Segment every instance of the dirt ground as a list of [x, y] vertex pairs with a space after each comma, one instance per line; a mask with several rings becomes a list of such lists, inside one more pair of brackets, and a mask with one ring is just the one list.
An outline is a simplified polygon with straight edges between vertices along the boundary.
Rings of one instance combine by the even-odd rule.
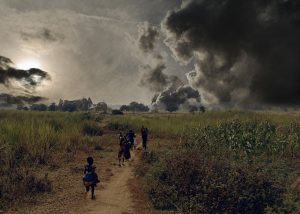
[[[107, 214], [111, 213], [115, 214], [122, 213], [153, 213], [150, 204], [146, 195], [141, 188], [139, 179], [134, 176], [134, 168], [141, 155], [141, 149], [132, 153], [132, 160], [129, 162], [125, 162], [125, 166], [120, 167], [117, 160], [118, 142], [118, 138], [116, 133], [108, 133], [99, 138], [98, 144], [103, 148], [95, 150], [93, 147], [80, 150], [74, 153], [66, 154], [59, 154], [54, 158], [54, 162], [47, 167], [39, 169], [40, 173], [47, 173], [49, 178], [53, 183], [53, 192], [39, 195], [33, 199], [29, 198], [10, 209], [7, 213], [37, 213], [89, 213], [93, 214], [100, 213]], [[92, 201], [90, 195], [85, 195], [85, 189], [82, 182], [83, 170], [87, 156], [93, 156], [101, 182], [96, 189], [96, 199]]]

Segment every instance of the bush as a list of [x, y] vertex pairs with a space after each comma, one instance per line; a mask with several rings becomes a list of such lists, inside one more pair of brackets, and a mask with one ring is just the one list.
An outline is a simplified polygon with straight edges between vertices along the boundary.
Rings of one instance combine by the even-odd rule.
[[[9, 206], [17, 199], [22, 198], [26, 194], [33, 195], [41, 193], [50, 192], [52, 191], [52, 182], [48, 178], [47, 174], [40, 178], [28, 171], [21, 168], [13, 169], [9, 171], [3, 172], [0, 171], [1, 176], [0, 177], [0, 209], [5, 206]], [[1, 206], [2, 201], [3, 205]]]
[[44, 177], [40, 179], [32, 175], [26, 178], [25, 182], [26, 184], [26, 189], [28, 193], [38, 193], [51, 192], [52, 188], [52, 183], [53, 182], [49, 181], [48, 176], [46, 173]]
[[123, 115], [123, 112], [120, 110], [112, 110], [112, 115]]
[[271, 179], [268, 179], [264, 174], [258, 173], [256, 169], [232, 166], [223, 161], [213, 160], [207, 160], [198, 153], [184, 152], [178, 152], [167, 156], [163, 161], [156, 164], [147, 176], [148, 192], [156, 208], [163, 209], [178, 209], [185, 213], [264, 213], [265, 208], [279, 206], [282, 204], [282, 195], [284, 191], [278, 184]]
[[104, 150], [102, 146], [98, 144], [97, 143], [94, 147], [94, 149], [99, 151]]

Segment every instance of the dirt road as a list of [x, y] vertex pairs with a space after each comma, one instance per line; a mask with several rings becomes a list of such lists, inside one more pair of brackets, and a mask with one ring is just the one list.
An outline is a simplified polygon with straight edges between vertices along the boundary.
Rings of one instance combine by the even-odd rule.
[[[126, 162], [124, 166], [120, 167], [118, 166], [114, 166], [112, 171], [113, 175], [110, 181], [106, 183], [101, 182], [99, 188], [98, 186], [95, 192], [96, 198], [95, 200], [91, 200], [89, 194], [87, 197], [87, 209], [85, 213], [94, 214], [117, 214], [134, 213], [133, 206], [134, 208], [134, 203], [130, 191], [129, 186], [129, 180], [132, 180], [134, 176], [132, 167], [130, 162]], [[132, 158], [134, 161], [134, 155], [132, 152]]]

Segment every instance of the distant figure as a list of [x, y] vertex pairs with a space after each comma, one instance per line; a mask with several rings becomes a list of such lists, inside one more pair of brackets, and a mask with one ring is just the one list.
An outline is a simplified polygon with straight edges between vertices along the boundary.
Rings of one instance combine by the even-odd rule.
[[124, 162], [126, 160], [124, 159], [129, 160], [131, 156], [130, 153], [130, 144], [125, 136], [122, 136], [120, 133], [119, 142], [120, 148], [118, 153], [119, 165], [120, 167], [121, 165], [121, 161], [123, 166], [124, 164], [125, 166]]
[[126, 147], [125, 142], [126, 144], [125, 139], [122, 134], [121, 132], [119, 135], [119, 145], [120, 147], [118, 153], [119, 166], [121, 166], [121, 161], [124, 166], [124, 164], [125, 159], [124, 155]]
[[135, 138], [136, 136], [133, 130], [129, 130], [128, 135], [127, 133], [128, 141], [129, 139], [131, 150], [134, 146]]
[[142, 143], [145, 153], [147, 150], [148, 135], [148, 129], [143, 126], [142, 126], [141, 131]]
[[88, 193], [91, 187], [92, 199], [96, 198], [95, 197], [94, 192], [94, 189], [100, 181], [99, 181], [97, 173], [95, 171], [96, 167], [93, 165], [93, 161], [94, 161], [92, 157], [88, 157], [87, 160], [87, 165], [85, 165], [84, 170], [83, 182], [86, 188], [86, 193]]

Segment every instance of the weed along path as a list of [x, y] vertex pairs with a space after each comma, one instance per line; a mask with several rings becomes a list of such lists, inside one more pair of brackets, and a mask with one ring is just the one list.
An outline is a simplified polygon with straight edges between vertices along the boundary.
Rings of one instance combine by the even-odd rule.
[[[117, 214], [134, 213], [134, 204], [132, 196], [130, 190], [129, 185], [129, 181], [134, 178], [133, 168], [130, 162], [125, 162], [125, 166], [120, 167], [118, 166], [113, 166], [114, 168], [112, 171], [113, 175], [110, 180], [106, 183], [101, 181], [100, 185], [97, 187], [95, 192], [96, 198], [95, 200], [91, 200], [89, 194], [86, 199], [87, 201], [87, 205], [85, 213], [94, 214]], [[132, 152], [132, 161], [138, 160], [134, 158], [134, 152]]]

